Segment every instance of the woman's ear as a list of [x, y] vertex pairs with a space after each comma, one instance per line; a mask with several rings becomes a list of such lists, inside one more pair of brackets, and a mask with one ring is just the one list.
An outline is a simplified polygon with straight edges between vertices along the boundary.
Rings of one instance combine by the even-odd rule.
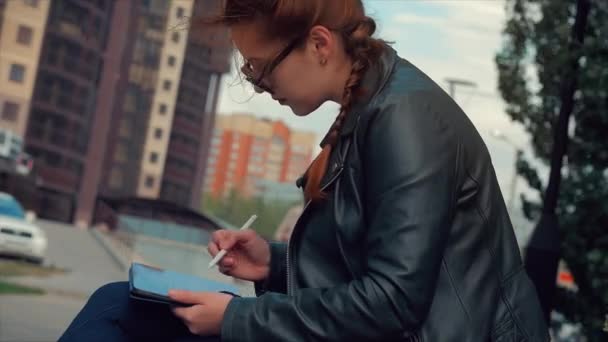
[[309, 43], [312, 48], [312, 52], [314, 56], [318, 60], [320, 64], [325, 65], [329, 59], [332, 54], [333, 50], [335, 46], [335, 40], [331, 31], [325, 27], [320, 25], [318, 25], [313, 27], [310, 31], [309, 36]]

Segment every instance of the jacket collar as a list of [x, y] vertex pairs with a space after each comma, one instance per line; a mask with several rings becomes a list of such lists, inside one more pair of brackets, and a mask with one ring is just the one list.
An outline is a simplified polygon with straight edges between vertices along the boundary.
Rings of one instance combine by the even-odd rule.
[[[340, 133], [341, 137], [349, 136], [355, 129], [359, 116], [365, 109], [376, 95], [382, 90], [390, 77], [399, 59], [395, 50], [388, 45], [385, 45], [385, 49], [377, 63], [370, 67], [363, 78], [361, 87], [364, 95], [354, 102], [351, 112], [346, 117]], [[329, 137], [329, 131], [320, 144], [322, 148], [326, 143]]]

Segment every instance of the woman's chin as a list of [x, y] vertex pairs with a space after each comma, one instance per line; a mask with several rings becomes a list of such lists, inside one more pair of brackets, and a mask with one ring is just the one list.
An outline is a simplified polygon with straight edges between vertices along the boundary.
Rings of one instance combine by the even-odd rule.
[[302, 108], [291, 105], [288, 105], [288, 107], [290, 107], [293, 113], [297, 116], [305, 116], [309, 114], [310, 112], [311, 111], [303, 110]]
[[286, 104], [292, 111], [295, 115], [301, 117], [306, 116], [314, 111], [316, 109], [312, 108], [303, 106], [299, 106], [291, 104]]

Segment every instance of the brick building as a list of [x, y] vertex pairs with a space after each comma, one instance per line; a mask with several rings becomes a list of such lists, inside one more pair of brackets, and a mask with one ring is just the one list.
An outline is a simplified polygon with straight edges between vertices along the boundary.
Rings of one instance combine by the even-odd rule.
[[271, 121], [267, 119], [260, 119], [248, 114], [236, 114], [228, 116], [218, 116], [212, 139], [204, 190], [214, 196], [225, 196], [233, 189], [246, 196], [253, 196], [260, 195], [269, 184], [277, 184], [294, 183], [305, 171], [313, 158], [313, 149], [317, 139], [314, 133], [304, 132], [291, 129], [280, 121]]

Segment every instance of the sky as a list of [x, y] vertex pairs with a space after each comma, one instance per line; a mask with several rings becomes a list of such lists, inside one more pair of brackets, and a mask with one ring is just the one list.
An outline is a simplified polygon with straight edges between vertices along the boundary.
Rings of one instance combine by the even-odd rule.
[[[368, 15], [375, 19], [378, 25], [377, 36], [386, 40], [396, 42], [393, 46], [401, 57], [413, 63], [447, 91], [448, 85], [445, 78], [462, 79], [476, 83], [477, 88], [457, 88], [455, 98], [477, 128], [489, 149], [503, 194], [507, 200], [514, 171], [514, 147], [492, 136], [491, 130], [500, 130], [515, 145], [522, 148], [529, 153], [527, 134], [519, 124], [513, 123], [505, 112], [505, 105], [497, 91], [497, 70], [493, 59], [503, 42], [501, 33], [506, 19], [505, 0], [364, 0]], [[251, 91], [240, 83], [234, 71], [223, 78], [218, 109], [219, 114], [229, 114], [234, 112], [251, 113], [257, 116], [282, 120], [291, 128], [315, 132], [321, 140], [337, 114], [337, 104], [326, 104], [307, 117], [296, 117], [288, 107], [282, 107], [267, 95], [250, 96]], [[517, 192], [528, 191], [523, 181], [518, 179]]]

